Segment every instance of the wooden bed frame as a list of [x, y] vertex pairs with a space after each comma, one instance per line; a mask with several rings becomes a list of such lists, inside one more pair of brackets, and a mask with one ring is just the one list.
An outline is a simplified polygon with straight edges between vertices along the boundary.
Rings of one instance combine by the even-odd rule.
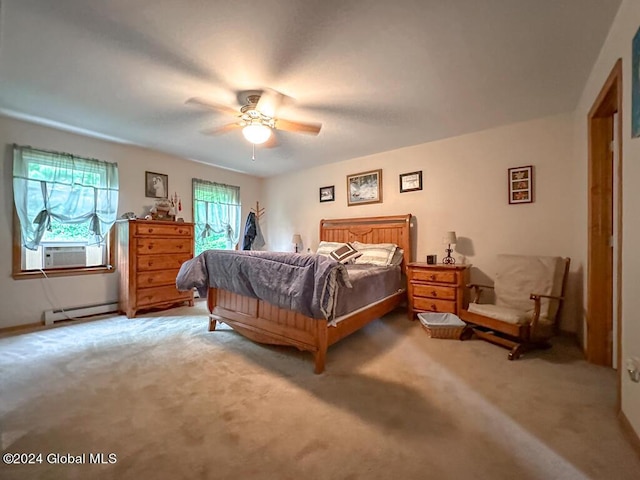
[[[303, 351], [310, 351], [315, 357], [315, 374], [323, 373], [325, 366], [326, 353], [329, 346], [396, 308], [406, 300], [406, 291], [400, 292], [344, 317], [336, 326], [329, 326], [327, 319], [314, 319], [293, 311], [274, 306], [262, 300], [237, 294], [221, 289], [209, 288], [207, 300], [209, 312], [209, 331], [215, 330], [217, 322], [225, 323], [244, 336], [258, 343], [293, 346]], [[412, 256], [410, 223], [412, 214], [403, 215], [327, 220], [320, 220], [320, 240], [339, 242], [359, 241], [363, 243], [394, 243], [404, 250], [403, 269], [404, 274]]]

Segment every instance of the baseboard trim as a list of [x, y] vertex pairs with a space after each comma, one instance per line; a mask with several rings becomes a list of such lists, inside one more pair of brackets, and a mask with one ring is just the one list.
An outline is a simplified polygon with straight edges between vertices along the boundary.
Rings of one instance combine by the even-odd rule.
[[622, 411], [619, 411], [618, 417], [623, 429], [636, 453], [640, 456], [640, 437], [638, 433], [634, 429], [628, 419]]
[[39, 322], [33, 323], [26, 324], [7, 327], [0, 327], [0, 335], [4, 334], [19, 333], [23, 331], [30, 330], [44, 326], [44, 322]]

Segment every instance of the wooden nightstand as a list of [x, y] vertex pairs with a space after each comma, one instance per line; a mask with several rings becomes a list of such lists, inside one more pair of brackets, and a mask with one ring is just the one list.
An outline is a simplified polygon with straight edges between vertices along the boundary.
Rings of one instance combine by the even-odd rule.
[[408, 313], [409, 319], [414, 320], [416, 313], [429, 312], [452, 313], [457, 315], [460, 310], [468, 306], [468, 298], [466, 286], [469, 282], [470, 265], [450, 265], [438, 264], [434, 265], [418, 262], [408, 263]]

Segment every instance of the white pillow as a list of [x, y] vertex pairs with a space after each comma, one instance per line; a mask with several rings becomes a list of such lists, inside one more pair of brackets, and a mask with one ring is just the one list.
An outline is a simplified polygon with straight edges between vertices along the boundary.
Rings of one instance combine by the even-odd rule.
[[320, 242], [316, 251], [316, 255], [317, 254], [325, 256], [328, 256], [335, 250], [346, 245], [346, 243], [342, 242], [334, 242], [320, 241]]
[[390, 265], [397, 247], [397, 245], [389, 243], [373, 244], [366, 244], [355, 241], [351, 243], [359, 252], [363, 252], [361, 256], [355, 259], [354, 264], [369, 264], [381, 266], [386, 266]]
[[356, 249], [350, 244], [348, 243], [331, 252], [330, 257], [339, 262], [343, 264], [350, 263], [354, 259], [359, 257], [363, 254]]

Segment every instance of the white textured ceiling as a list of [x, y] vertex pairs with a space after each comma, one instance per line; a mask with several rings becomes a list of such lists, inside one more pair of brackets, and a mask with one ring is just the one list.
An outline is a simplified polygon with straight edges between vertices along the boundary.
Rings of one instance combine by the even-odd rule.
[[[573, 110], [621, 0], [260, 0], [0, 0], [0, 113], [108, 137], [254, 175], [268, 176], [463, 134], [501, 125]], [[271, 149], [257, 148], [255, 161], [251, 161], [251, 148], [238, 130], [219, 136], [202, 135], [201, 130], [233, 121], [233, 117], [184, 104], [189, 97], [200, 97], [236, 108], [239, 90], [273, 88], [295, 99], [280, 109], [279, 115], [288, 119], [323, 123], [318, 137], [278, 131], [279, 146]]]

